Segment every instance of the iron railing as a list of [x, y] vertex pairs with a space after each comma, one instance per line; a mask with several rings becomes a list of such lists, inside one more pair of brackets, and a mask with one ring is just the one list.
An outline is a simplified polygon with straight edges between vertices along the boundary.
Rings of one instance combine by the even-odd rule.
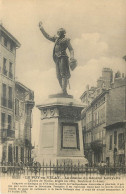
[[1, 135], [3, 142], [5, 139], [6, 141], [8, 137], [14, 138], [15, 136], [15, 131], [14, 131], [10, 129], [2, 129], [1, 131]]
[[84, 174], [88, 175], [95, 174], [99, 174], [110, 175], [119, 174], [121, 175], [126, 174], [126, 167], [109, 167], [105, 166], [93, 167], [89, 167], [84, 165], [80, 165], [79, 162], [77, 165], [69, 164], [65, 164], [65, 161], [64, 164], [59, 164], [57, 161], [57, 164], [54, 164], [50, 162], [49, 164], [44, 163], [41, 165], [38, 163], [34, 163], [34, 164], [29, 166], [21, 164], [19, 165], [12, 166], [6, 165], [0, 166], [0, 176], [2, 176], [6, 174], [9, 175], [17, 175], [15, 174], [22, 175], [39, 175], [37, 176], [44, 175], [50, 175], [50, 176], [55, 174], [56, 175], [60, 175], [60, 174], [65, 176], [67, 174], [73, 175], [78, 174]]
[[12, 72], [9, 72], [9, 78], [13, 79], [13, 75]]
[[8, 108], [12, 109], [13, 105], [13, 101], [9, 99], [8, 100]]
[[7, 76], [7, 72], [6, 68], [3, 68], [2, 73], [3, 71], [3, 74]]
[[8, 129], [7, 132], [7, 137], [9, 137], [14, 138], [15, 136], [15, 131], [14, 130]]
[[91, 129], [92, 129], [93, 125], [93, 122], [91, 120], [90, 122], [86, 124], [86, 130]]

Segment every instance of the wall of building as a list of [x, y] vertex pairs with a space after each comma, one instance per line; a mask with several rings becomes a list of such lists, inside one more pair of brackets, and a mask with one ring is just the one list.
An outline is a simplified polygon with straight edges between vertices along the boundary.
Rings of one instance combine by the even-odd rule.
[[[119, 144], [119, 136], [120, 134], [124, 134], [124, 130], [125, 130], [124, 126], [120, 127], [119, 126], [115, 126], [114, 128], [106, 130], [106, 159], [107, 161], [109, 157], [109, 163], [110, 167], [112, 165], [120, 166], [121, 165], [120, 156], [120, 155], [124, 155], [124, 138]], [[115, 152], [116, 154], [116, 160], [114, 157], [114, 149], [117, 152]], [[114, 138], [115, 140], [115, 134], [114, 136], [115, 131], [117, 134], [116, 138], [116, 142], [115, 142]], [[110, 145], [110, 136], [112, 137], [111, 146]], [[122, 143], [122, 147], [120, 149], [120, 143]]]
[[[114, 165], [114, 157], [113, 152], [115, 151], [116, 145], [112, 144], [112, 148], [110, 149], [109, 150], [110, 137], [112, 134], [112, 142], [113, 144], [114, 132], [116, 129], [117, 131], [117, 136], [124, 131], [125, 131], [125, 127], [124, 123], [126, 119], [126, 78], [122, 77], [119, 71], [116, 75], [115, 79], [113, 81], [113, 73], [111, 69], [109, 68], [103, 68], [102, 72], [102, 76], [98, 79], [97, 84], [97, 88], [95, 89], [94, 98], [90, 104], [91, 105], [88, 105], [86, 109], [82, 111], [82, 118], [83, 136], [85, 148], [85, 153], [87, 154], [87, 158], [93, 162], [97, 162], [101, 160], [105, 161], [109, 159], [111, 164]], [[120, 149], [119, 151], [117, 147], [117, 158], [118, 157], [117, 161], [120, 161], [124, 159], [124, 149]], [[118, 126], [115, 128], [110, 129], [112, 124], [123, 124], [122, 128]], [[81, 100], [83, 100], [83, 97], [87, 97], [85, 91], [81, 97]], [[92, 124], [89, 122], [91, 122], [90, 115], [90, 110], [92, 110]], [[91, 130], [89, 130], [89, 126], [92, 125]], [[126, 137], [124, 133], [124, 139], [126, 142]], [[89, 152], [91, 156], [90, 158], [89, 156]], [[90, 132], [91, 134], [91, 139], [90, 136]], [[100, 145], [103, 144], [103, 146]], [[107, 125], [107, 130], [106, 128]]]
[[[0, 142], [2, 143], [4, 138], [8, 137], [8, 138], [13, 136], [12, 133], [12, 132], [7, 133], [8, 127], [8, 119], [11, 119], [11, 124], [9, 128], [11, 131], [12, 129], [14, 134], [14, 97], [15, 85], [14, 81], [15, 69], [15, 63], [16, 51], [16, 47], [10, 38], [8, 37], [0, 31], [0, 59], [1, 57], [0, 64], [0, 104]], [[3, 129], [1, 117], [2, 117], [2, 113], [5, 114], [5, 120], [4, 129]], [[6, 87], [6, 89], [4, 95], [3, 92], [3, 83]], [[11, 95], [9, 95], [9, 90], [11, 90]], [[5, 44], [4, 40], [5, 42], [4, 38], [6, 38], [6, 44]], [[5, 63], [5, 67], [4, 65]], [[6, 92], [6, 96], [5, 94]], [[9, 117], [11, 118], [8, 118]]]
[[101, 161], [105, 161], [105, 144], [106, 144], [105, 140], [106, 132], [105, 134], [106, 118], [106, 98], [107, 93], [105, 91], [104, 93], [95, 99], [87, 109], [85, 109], [85, 113], [83, 110], [82, 117], [83, 136], [84, 141], [84, 145], [85, 155], [92, 164], [94, 163], [96, 164], [100, 162]]
[[[0, 24], [0, 81], [0, 146], [1, 150], [0, 157], [0, 162], [22, 162], [27, 162], [30, 157], [31, 147], [31, 117], [32, 109], [34, 105], [34, 99], [33, 92], [29, 90], [29, 89], [22, 85], [20, 87], [19, 91], [17, 91], [17, 86], [15, 89], [15, 67], [16, 51], [16, 47], [20, 47], [20, 43], [2, 26]], [[18, 98], [19, 101], [18, 114], [15, 115], [15, 110], [17, 111], [15, 108], [15, 98]], [[2, 112], [3, 113], [5, 113], [4, 126], [3, 125], [1, 119]], [[11, 126], [9, 123], [10, 118], [11, 120]], [[3, 90], [3, 84], [5, 84], [4, 87], [4, 93]], [[8, 130], [9, 128], [9, 132], [8, 134]]]
[[30, 90], [26, 88], [20, 83], [16, 83], [15, 90], [15, 147], [18, 147], [18, 161], [22, 161], [22, 155], [24, 155], [24, 159], [23, 162], [28, 162], [29, 158], [30, 160], [31, 146], [31, 119], [32, 109], [34, 105], [33, 96], [33, 92]]
[[126, 109], [125, 94], [126, 96], [126, 86], [122, 85], [122, 86], [114, 88], [110, 90], [109, 89], [109, 94], [107, 100], [106, 121], [106, 125], [110, 125], [116, 122], [120, 122], [125, 120]]

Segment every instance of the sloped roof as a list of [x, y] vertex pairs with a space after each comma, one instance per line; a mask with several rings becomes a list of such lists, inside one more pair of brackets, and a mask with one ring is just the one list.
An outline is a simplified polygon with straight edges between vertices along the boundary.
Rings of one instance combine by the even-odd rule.
[[0, 31], [1, 31], [7, 35], [16, 45], [16, 46], [18, 49], [21, 45], [19, 41], [9, 32], [8, 33], [8, 29], [7, 31], [3, 26], [3, 25], [0, 24]]

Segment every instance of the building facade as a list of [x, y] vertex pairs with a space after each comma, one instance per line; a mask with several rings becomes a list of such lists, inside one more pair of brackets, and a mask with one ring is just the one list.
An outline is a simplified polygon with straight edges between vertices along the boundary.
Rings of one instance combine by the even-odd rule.
[[20, 48], [20, 44], [1, 24], [0, 27], [0, 148], [1, 152], [0, 154], [0, 158], [4, 160], [6, 159], [8, 162], [12, 162], [11, 158], [9, 157], [9, 152], [10, 153], [12, 153], [12, 143], [14, 139], [14, 99], [15, 83], [15, 79], [14, 81], [15, 75], [15, 66], [16, 52], [16, 48]]
[[[82, 111], [82, 122], [84, 142], [85, 155], [91, 165], [97, 165], [102, 162], [106, 163], [113, 166], [116, 163], [119, 165], [122, 163], [125, 163], [125, 136], [125, 131], [126, 109], [126, 78], [120, 76], [116, 78], [116, 74], [113, 81], [113, 75], [112, 70], [108, 68], [104, 68], [102, 72], [102, 76], [97, 82], [97, 87], [94, 92], [92, 101], [88, 105], [87, 103], [87, 108]], [[83, 94], [87, 92], [85, 91]], [[83, 100], [82, 102], [84, 102], [84, 98]], [[81, 99], [83, 95], [82, 94]], [[116, 156], [116, 162], [115, 161]]]
[[105, 155], [105, 150], [106, 142], [105, 140], [106, 136], [106, 132], [105, 128], [106, 124], [106, 100], [108, 91], [107, 90], [103, 90], [103, 92], [95, 98], [87, 108], [82, 111], [82, 124], [83, 128], [84, 146], [85, 156], [86, 156], [90, 164], [91, 165], [101, 163], [99, 162], [104, 161], [106, 160]]
[[31, 157], [31, 148], [32, 150], [31, 137], [32, 119], [32, 110], [34, 106], [34, 93], [28, 88], [19, 82], [15, 82], [15, 138], [14, 142], [15, 152], [15, 161], [16, 163], [21, 162], [26, 163], [30, 161]]
[[15, 82], [15, 68], [16, 62], [15, 64], [16, 58], [16, 51], [20, 46], [20, 44], [16, 38], [11, 34], [1, 25], [0, 26], [0, 162], [4, 162], [13, 163], [15, 160], [15, 148], [14, 144], [15, 140], [15, 99], [15, 92], [17, 85], [15, 88], [16, 83]]
[[113, 83], [112, 88], [109, 92], [107, 107], [107, 114], [106, 121], [107, 119], [106, 126], [106, 160], [108, 164], [109, 165], [118, 166], [122, 166], [126, 165], [126, 140], [126, 77], [124, 77], [118, 76], [120, 77], [115, 77], [114, 84]]

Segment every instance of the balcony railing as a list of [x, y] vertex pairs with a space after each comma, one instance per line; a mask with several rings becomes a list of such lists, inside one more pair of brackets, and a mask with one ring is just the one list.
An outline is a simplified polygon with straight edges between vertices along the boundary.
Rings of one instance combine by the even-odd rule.
[[3, 70], [3, 74], [7, 76], [7, 71], [4, 67]]
[[2, 97], [1, 100], [1, 105], [5, 107], [7, 106], [7, 99], [4, 97]]
[[31, 142], [27, 139], [25, 139], [25, 146], [28, 147], [32, 147], [32, 146]]
[[9, 72], [9, 78], [13, 79], [13, 75], [12, 72]]
[[15, 136], [15, 131], [6, 129], [2, 129], [1, 134], [2, 142], [3, 142], [7, 141], [8, 138], [14, 138]]
[[93, 121], [93, 127], [95, 127], [100, 124], [99, 121], [99, 119], [97, 119]]
[[[4, 97], [2, 97], [1, 100], [1, 105], [5, 107], [9, 106], [7, 107], [11, 109], [13, 108], [13, 101]], [[8, 101], [8, 106], [7, 104]]]
[[7, 130], [7, 137], [9, 137], [14, 138], [15, 136], [15, 131], [11, 130]]
[[2, 129], [2, 135], [1, 135], [3, 140], [4, 140], [10, 137], [13, 138], [15, 137], [15, 131], [8, 129], [10, 130], [6, 129]]
[[2, 139], [8, 138], [7, 137], [7, 129], [2, 129], [2, 131], [1, 135]]
[[12, 109], [13, 101], [9, 99], [8, 100], [8, 108]]
[[103, 146], [104, 146], [101, 140], [95, 140], [91, 142], [91, 147], [93, 151], [97, 152], [102, 151]]
[[87, 129], [92, 129], [92, 124], [93, 124], [91, 120], [90, 122], [86, 124], [86, 129], [89, 130]]

